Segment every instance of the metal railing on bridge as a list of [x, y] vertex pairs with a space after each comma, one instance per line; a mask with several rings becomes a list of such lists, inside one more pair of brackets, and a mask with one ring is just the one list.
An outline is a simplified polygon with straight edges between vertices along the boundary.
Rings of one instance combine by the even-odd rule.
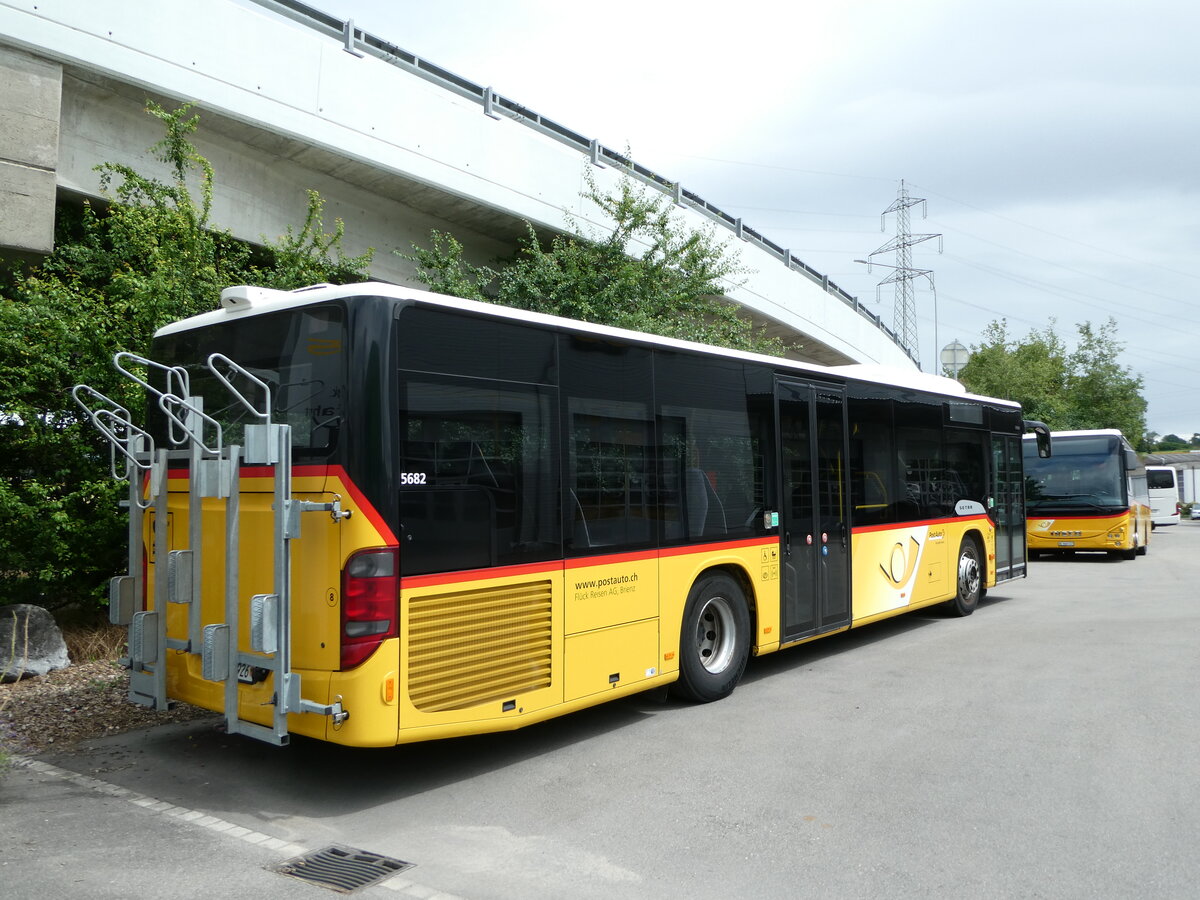
[[636, 179], [673, 197], [675, 204], [693, 209], [784, 263], [788, 268], [801, 274], [872, 322], [915, 362], [919, 362], [911, 350], [902, 344], [893, 330], [884, 324], [880, 316], [871, 312], [855, 297], [782, 247], [698, 195], [612, 149], [493, 91], [491, 87], [477, 84], [355, 26], [352, 19], [342, 20], [296, 0], [253, 0], [257, 4], [342, 42], [345, 50], [355, 55], [371, 55], [481, 105], [484, 113], [492, 118], [507, 117], [580, 151], [598, 165], [610, 165], [620, 168]]

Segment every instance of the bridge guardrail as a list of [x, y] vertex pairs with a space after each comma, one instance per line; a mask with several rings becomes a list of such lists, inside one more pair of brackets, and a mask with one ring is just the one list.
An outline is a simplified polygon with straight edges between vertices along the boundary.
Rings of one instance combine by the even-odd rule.
[[257, 4], [342, 42], [346, 51], [359, 56], [369, 54], [481, 105], [485, 114], [493, 118], [503, 116], [519, 122], [580, 151], [598, 165], [614, 165], [644, 183], [673, 197], [676, 204], [693, 209], [747, 242], [754, 244], [842, 301], [871, 322], [919, 365], [912, 351], [904, 346], [893, 331], [883, 323], [881, 316], [866, 309], [857, 298], [779, 245], [698, 195], [612, 149], [493, 91], [491, 87], [477, 84], [355, 26], [352, 19], [342, 20], [297, 0], [253, 0]]

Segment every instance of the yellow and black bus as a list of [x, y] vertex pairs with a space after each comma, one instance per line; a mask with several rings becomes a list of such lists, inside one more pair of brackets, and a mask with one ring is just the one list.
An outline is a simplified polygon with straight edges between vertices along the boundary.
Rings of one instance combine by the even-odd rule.
[[1113, 558], [1133, 559], [1147, 553], [1152, 525], [1146, 470], [1129, 441], [1116, 429], [1053, 432], [1054, 457], [1039, 457], [1034, 439], [1026, 437], [1024, 451], [1027, 486], [1027, 528], [1030, 556], [1073, 554], [1078, 551], [1103, 551]]
[[857, 367], [823, 368], [376, 284], [281, 292], [243, 287], [225, 291], [220, 309], [161, 329], [149, 361], [120, 354], [117, 366], [147, 388], [153, 414], [145, 427], [94, 390], [75, 389], [131, 479], [130, 568], [112, 587], [112, 619], [130, 624], [131, 698], [156, 708], [176, 699], [225, 713], [230, 730], [282, 744], [294, 733], [351, 745], [375, 746], [511, 729], [665, 684], [692, 701], [713, 701], [733, 691], [749, 658], [935, 604], [969, 616], [988, 587], [1026, 574], [1021, 411], [1014, 403], [968, 395], [951, 379]]

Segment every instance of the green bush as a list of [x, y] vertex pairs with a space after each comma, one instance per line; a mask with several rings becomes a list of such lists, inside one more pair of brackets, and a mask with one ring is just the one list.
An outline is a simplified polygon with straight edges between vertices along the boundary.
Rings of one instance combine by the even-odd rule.
[[54, 608], [72, 605], [100, 607], [105, 601], [107, 578], [125, 568], [125, 516], [118, 506], [124, 488], [109, 476], [109, 449], [69, 397], [73, 384], [86, 383], [128, 407], [139, 421], [145, 401], [133, 384], [117, 375], [110, 361], [119, 350], [147, 356], [154, 331], [168, 322], [216, 308], [222, 288], [244, 282], [288, 290], [316, 282], [343, 283], [365, 279], [372, 253], [350, 258], [341, 253], [342, 223], [330, 234], [323, 232], [321, 197], [310, 190], [304, 225], [259, 248], [240, 241], [209, 223], [215, 172], [188, 139], [200, 120], [185, 106], [169, 111], [150, 103], [146, 112], [162, 121], [166, 135], [151, 151], [172, 170], [170, 183], [148, 178], [123, 165], [99, 165], [108, 205], [59, 206], [54, 254], [31, 268], [11, 265], [0, 272], [0, 528], [0, 604], [26, 602]]
[[586, 227], [568, 213], [567, 223], [574, 233], [558, 235], [544, 243], [531, 224], [514, 257], [489, 266], [474, 266], [465, 261], [462, 245], [451, 235], [434, 230], [428, 247], [414, 246], [414, 253], [404, 257], [417, 264], [417, 276], [434, 291], [559, 316], [687, 340], [776, 355], [792, 349], [746, 318], [736, 306], [720, 298], [746, 273], [729, 244], [716, 241], [715, 230], [693, 231], [677, 216], [670, 198], [641, 189], [627, 176], [609, 194], [601, 191], [589, 167], [583, 171], [586, 187], [581, 196], [608, 223], [605, 229]]

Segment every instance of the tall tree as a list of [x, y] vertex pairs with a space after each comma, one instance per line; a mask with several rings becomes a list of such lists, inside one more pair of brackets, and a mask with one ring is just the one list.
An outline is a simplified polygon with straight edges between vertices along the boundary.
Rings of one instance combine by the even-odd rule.
[[778, 354], [785, 345], [771, 338], [721, 298], [729, 281], [745, 274], [736, 256], [709, 231], [692, 231], [676, 216], [669, 198], [648, 193], [626, 176], [610, 194], [600, 190], [590, 170], [585, 170], [586, 188], [582, 197], [594, 204], [609, 224], [605, 229], [589, 228], [568, 215], [571, 232], [543, 241], [530, 225], [515, 257], [489, 266], [475, 266], [465, 262], [462, 245], [449, 234], [433, 231], [429, 247], [414, 246], [414, 253], [405, 257], [418, 264], [418, 277], [433, 290], [470, 299], [485, 300], [529, 310], [711, 344]]
[[1118, 428], [1136, 447], [1142, 443], [1146, 432], [1146, 402], [1142, 394], [1143, 380], [1118, 362], [1123, 346], [1116, 338], [1116, 322], [1111, 318], [1098, 328], [1087, 322], [1077, 325], [1078, 338], [1075, 349], [1070, 351], [1054, 329], [1053, 319], [1045, 329], [1032, 329], [1022, 341], [1009, 337], [1006, 320], [991, 322], [959, 376], [963, 384], [972, 392], [1019, 401], [1028, 417], [1042, 420], [1055, 430]]
[[87, 383], [136, 412], [145, 400], [133, 384], [117, 376], [111, 363], [114, 353], [125, 350], [146, 356], [154, 330], [167, 322], [217, 307], [221, 288], [244, 282], [289, 289], [316, 281], [362, 280], [370, 255], [346, 258], [341, 251], [342, 223], [327, 235], [321, 223], [321, 199], [312, 192], [304, 225], [257, 249], [210, 225], [215, 173], [189, 140], [199, 121], [186, 106], [170, 111], [150, 103], [146, 111], [164, 124], [165, 138], [151, 150], [170, 169], [170, 181], [151, 179], [128, 167], [108, 164], [97, 167], [110, 204], [58, 208], [55, 252], [38, 266], [0, 270], [0, 529], [0, 603], [24, 601], [54, 606], [100, 600], [107, 577], [123, 567], [124, 524], [117, 505], [119, 487], [109, 476], [108, 449], [72, 402], [69, 391], [75, 383]]

